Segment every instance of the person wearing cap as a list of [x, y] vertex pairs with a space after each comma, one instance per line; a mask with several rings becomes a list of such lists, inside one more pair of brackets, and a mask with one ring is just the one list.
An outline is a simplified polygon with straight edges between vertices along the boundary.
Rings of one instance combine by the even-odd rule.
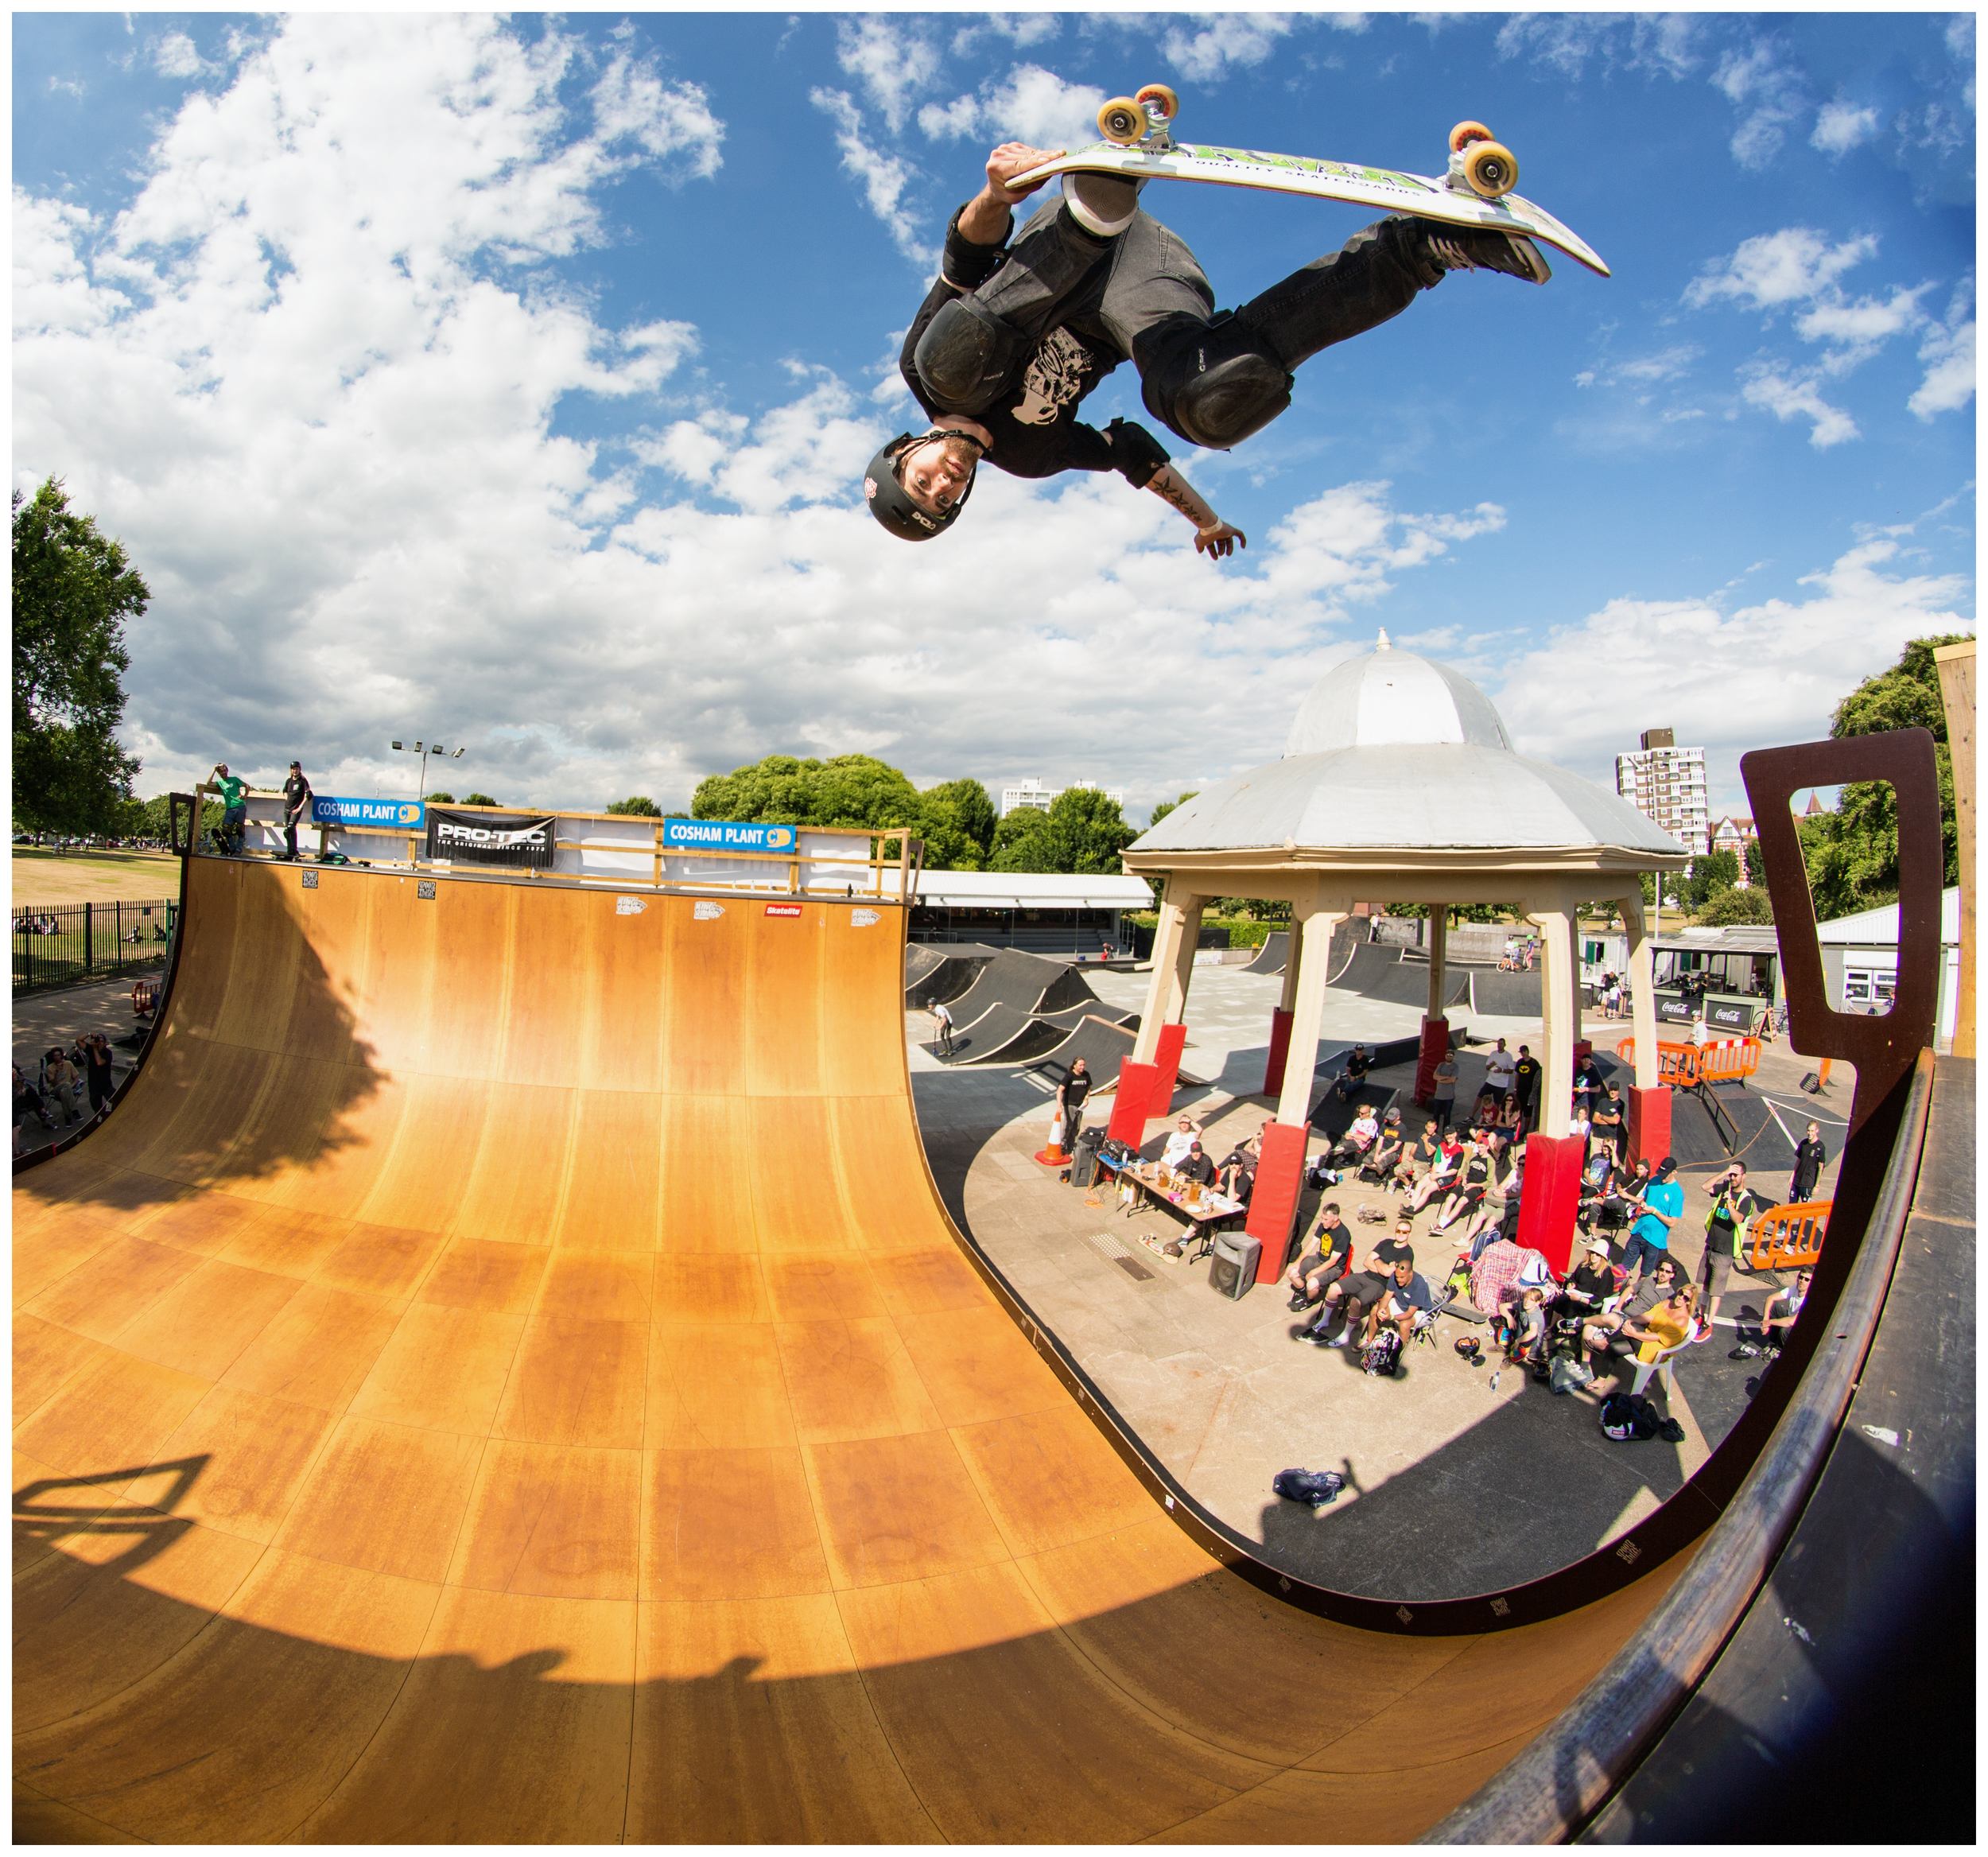
[[297, 857], [297, 831], [299, 822], [308, 817], [314, 796], [299, 761], [293, 760], [289, 764], [288, 775], [282, 787], [285, 849], [282, 855], [286, 861], [294, 861]]
[[215, 766], [212, 779], [219, 793], [223, 809], [219, 837], [222, 848], [227, 855], [240, 855], [245, 838], [247, 783], [240, 777], [233, 775], [225, 761]]
[[1377, 1140], [1359, 1167], [1360, 1176], [1384, 1183], [1391, 1179], [1405, 1150], [1400, 1109], [1390, 1108], [1383, 1117]]
[[1596, 1237], [1588, 1241], [1581, 1263], [1569, 1276], [1562, 1290], [1562, 1300], [1566, 1305], [1565, 1314], [1592, 1315], [1600, 1312], [1604, 1303], [1617, 1293], [1609, 1246], [1605, 1240]]
[[1205, 1152], [1201, 1140], [1197, 1136], [1190, 1141], [1187, 1152], [1175, 1165], [1175, 1170], [1182, 1179], [1206, 1185], [1213, 1182], [1216, 1171], [1214, 1164]]
[[1335, 1168], [1357, 1162], [1370, 1152], [1380, 1138], [1380, 1125], [1373, 1104], [1361, 1104], [1346, 1132], [1333, 1145], [1324, 1159], [1326, 1167]]
[[[1313, 1323], [1297, 1337], [1318, 1347], [1343, 1347], [1354, 1334], [1363, 1312], [1373, 1311], [1386, 1295], [1402, 1261], [1412, 1266], [1412, 1224], [1407, 1213], [1398, 1215], [1392, 1237], [1377, 1244], [1361, 1272], [1346, 1274], [1327, 1287], [1323, 1303]], [[1336, 1315], [1342, 1313], [1345, 1320], [1337, 1338], [1326, 1338]]]
[[1645, 1266], [1652, 1266], [1668, 1254], [1671, 1229], [1683, 1214], [1683, 1191], [1675, 1178], [1675, 1162], [1668, 1156], [1660, 1162], [1643, 1196], [1643, 1210], [1632, 1226], [1621, 1261], [1631, 1279], [1638, 1277]]
[[1167, 1136], [1159, 1161], [1160, 1166], [1177, 1167], [1191, 1148], [1198, 1143], [1200, 1131], [1190, 1116], [1183, 1115], [1178, 1118], [1176, 1129]]
[[1037, 212], [1016, 236], [1012, 208], [1045, 182], [1015, 183], [1060, 152], [1007, 142], [988, 156], [985, 185], [948, 223], [938, 278], [911, 321], [900, 354], [899, 372], [930, 426], [891, 440], [868, 463], [864, 484], [867, 507], [890, 534], [909, 542], [933, 539], [953, 526], [965, 507], [980, 461], [1026, 479], [1074, 470], [1120, 472], [1134, 488], [1149, 488], [1194, 525], [1196, 552], [1226, 558], [1247, 538], [1205, 503], [1147, 429], [1120, 418], [1101, 433], [1075, 418], [1082, 400], [1124, 360], [1137, 368], [1147, 411], [1191, 446], [1226, 451], [1260, 430], [1290, 406], [1294, 370], [1312, 355], [1390, 320], [1453, 270], [1490, 270], [1543, 285], [1551, 272], [1530, 239], [1491, 227], [1456, 227], [1400, 214], [1384, 219], [1233, 313], [1216, 313], [1213, 289], [1183, 240], [1138, 208], [1142, 181], [1096, 172], [1065, 176], [1061, 199]]

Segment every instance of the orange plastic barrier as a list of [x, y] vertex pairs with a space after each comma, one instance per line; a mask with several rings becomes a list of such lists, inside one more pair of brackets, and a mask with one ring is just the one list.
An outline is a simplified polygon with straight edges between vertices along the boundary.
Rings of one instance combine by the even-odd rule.
[[1818, 1260], [1834, 1201], [1797, 1202], [1773, 1208], [1757, 1217], [1749, 1232], [1749, 1268], [1756, 1272], [1811, 1265]]
[[[1658, 1082], [1688, 1089], [1705, 1083], [1743, 1079], [1757, 1073], [1761, 1046], [1759, 1039], [1746, 1038], [1710, 1041], [1703, 1046], [1659, 1041]], [[1618, 1057], [1633, 1065], [1636, 1043], [1633, 1037], [1623, 1039], [1616, 1048]]]

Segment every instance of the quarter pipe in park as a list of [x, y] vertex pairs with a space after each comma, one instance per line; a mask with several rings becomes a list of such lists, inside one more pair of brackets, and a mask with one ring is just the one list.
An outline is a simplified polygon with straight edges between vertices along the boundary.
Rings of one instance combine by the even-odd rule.
[[[1748, 1601], [1732, 1570], [1807, 1479], [1748, 1480], [1748, 1460], [1788, 1436], [1768, 1392], [1699, 1477], [1614, 1548], [1522, 1589], [1410, 1607], [1310, 1589], [1258, 1564], [1156, 1468], [940, 1206], [914, 1123], [903, 1031], [903, 921], [897, 907], [651, 894], [631, 914], [609, 893], [557, 884], [192, 859], [170, 996], [142, 1069], [99, 1127], [15, 1179], [15, 1837], [27, 1840], [1256, 1840], [1415, 1837], [1477, 1794], [1471, 1835], [1502, 1842], [1577, 1827], [1649, 1746], [1728, 1629], [1705, 1589]], [[1828, 1268], [1777, 1381], [1868, 1337], [1878, 1303], [1843, 1304]], [[1552, 1774], [1509, 1808], [1489, 1783], [1534, 1743]], [[1824, 1257], [1849, 1258], [1862, 1222], [1845, 1211]]]

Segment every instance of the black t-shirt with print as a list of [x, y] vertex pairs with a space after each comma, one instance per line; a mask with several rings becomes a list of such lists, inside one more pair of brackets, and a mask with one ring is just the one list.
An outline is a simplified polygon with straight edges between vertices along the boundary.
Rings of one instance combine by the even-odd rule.
[[[1143, 426], [1116, 418], [1103, 433], [1075, 418], [1083, 398], [1118, 365], [1120, 357], [1110, 343], [1060, 325], [1049, 329], [1035, 345], [1018, 355], [1000, 395], [973, 418], [988, 430], [993, 442], [986, 460], [1014, 476], [1040, 479], [1068, 470], [1118, 471], [1136, 488], [1143, 488], [1169, 460], [1170, 454]], [[929, 417], [936, 420], [942, 412], [927, 395], [914, 362], [917, 344], [940, 308], [964, 291], [971, 292], [992, 275], [1008, 256], [1005, 246], [977, 246], [959, 234], [957, 212], [948, 226], [941, 277], [926, 297], [907, 332], [900, 355], [900, 373], [912, 395]]]
[[1071, 1109], [1081, 1108], [1084, 1104], [1091, 1089], [1093, 1080], [1087, 1071], [1084, 1073], [1073, 1073], [1068, 1076], [1062, 1086], [1062, 1094], [1066, 1106]]

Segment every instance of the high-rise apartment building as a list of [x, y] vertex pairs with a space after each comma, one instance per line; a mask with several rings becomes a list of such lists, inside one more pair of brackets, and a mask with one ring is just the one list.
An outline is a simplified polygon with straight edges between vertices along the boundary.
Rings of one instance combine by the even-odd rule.
[[1710, 849], [1708, 801], [1703, 748], [1679, 748], [1675, 744], [1674, 732], [1668, 728], [1647, 730], [1640, 736], [1640, 750], [1617, 756], [1616, 773], [1618, 794], [1637, 806], [1697, 857]]
[[[1022, 807], [1031, 807], [1047, 812], [1062, 789], [1048, 789], [1038, 778], [1027, 777], [1002, 791], [1000, 809], [1002, 817]], [[1122, 809], [1125, 798], [1124, 790], [1104, 790], [1105, 797], [1116, 802]], [[1074, 787], [1095, 790], [1096, 783], [1080, 781], [1071, 783]]]

